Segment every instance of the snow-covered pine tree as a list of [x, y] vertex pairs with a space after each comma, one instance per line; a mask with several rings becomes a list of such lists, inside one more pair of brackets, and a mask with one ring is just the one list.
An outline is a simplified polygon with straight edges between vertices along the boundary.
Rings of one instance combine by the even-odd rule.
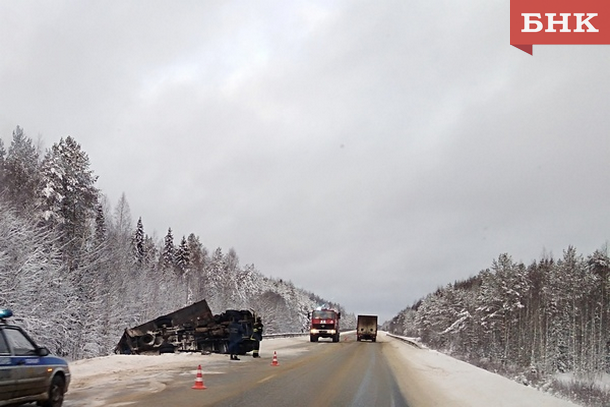
[[7, 197], [19, 214], [24, 215], [32, 211], [36, 203], [36, 196], [38, 192], [40, 183], [39, 160], [39, 156], [36, 149], [33, 144], [31, 139], [24, 134], [23, 129], [17, 126], [12, 135], [13, 136], [11, 144], [4, 162], [4, 185]]
[[183, 236], [179, 245], [176, 251], [176, 256], [175, 260], [176, 266], [176, 270], [179, 276], [183, 276], [187, 274], [190, 263], [190, 256], [189, 247], [185, 236]]
[[88, 155], [82, 150], [80, 146], [72, 137], [68, 136], [52, 146], [46, 153], [42, 163], [41, 172], [42, 178], [39, 193], [39, 200], [41, 211], [41, 216], [46, 225], [54, 230], [59, 234], [62, 245], [62, 252], [69, 269], [78, 268], [79, 252], [93, 232], [91, 226], [96, 216], [99, 190], [94, 186], [97, 179], [90, 167]]
[[185, 305], [193, 302], [193, 297], [190, 282], [190, 272], [189, 268], [190, 262], [190, 256], [188, 244], [185, 236], [183, 236], [175, 254], [175, 262], [176, 278], [185, 294], [184, 299], [184, 303]]
[[0, 198], [2, 197], [5, 192], [6, 188], [5, 179], [5, 165], [6, 151], [4, 147], [4, 143], [2, 139], [0, 137]]
[[188, 282], [194, 301], [197, 301], [205, 298], [206, 275], [205, 270], [206, 265], [209, 261], [207, 251], [203, 246], [198, 236], [193, 233], [190, 233], [187, 239], [187, 243], [189, 252], [189, 268], [190, 272], [188, 278]]
[[573, 370], [577, 366], [581, 365], [583, 360], [582, 349], [582, 338], [584, 338], [580, 322], [584, 317], [583, 313], [584, 309], [581, 304], [587, 292], [591, 292], [590, 279], [586, 278], [587, 271], [585, 262], [582, 256], [578, 254], [573, 246], [569, 246], [563, 253], [563, 257], [557, 263], [557, 277], [561, 279], [561, 307], [561, 318], [563, 325], [558, 343], [561, 348], [565, 347], [564, 357], [566, 370]]
[[159, 285], [159, 289], [157, 297], [157, 304], [162, 314], [182, 307], [186, 305], [187, 291], [184, 283], [177, 272], [176, 258], [177, 250], [174, 244], [174, 239], [172, 229], [168, 227], [168, 231], [164, 239], [164, 243], [159, 260], [159, 267], [156, 279]]
[[98, 204], [96, 208], [95, 227], [95, 243], [100, 244], [106, 240], [107, 236], [107, 228], [106, 221], [103, 208], [101, 204]]
[[225, 269], [225, 265], [224, 264], [225, 258], [220, 247], [217, 247], [213, 253], [205, 271], [206, 276], [205, 295], [213, 312], [216, 310], [222, 310], [227, 302], [224, 297], [223, 288], [223, 277], [222, 275]]
[[223, 278], [223, 284], [222, 284], [225, 297], [227, 301], [227, 307], [239, 309], [245, 307], [247, 302], [246, 298], [245, 287], [247, 284], [246, 280], [245, 282], [246, 274], [242, 274], [242, 270], [239, 263], [239, 258], [234, 248], [230, 248], [225, 257], [224, 266], [225, 264], [225, 272], [222, 274]]
[[140, 217], [137, 222], [136, 229], [131, 242], [133, 256], [136, 264], [141, 265], [144, 263], [145, 253], [145, 245], [144, 239], [145, 237], [143, 225], [142, 218]]
[[161, 252], [160, 262], [161, 270], [164, 272], [171, 272], [173, 273], [175, 265], [175, 249], [173, 233], [171, 227], [170, 227], [164, 239], [164, 244], [163, 248]]
[[596, 312], [598, 323], [594, 335], [595, 339], [594, 348], [599, 356], [596, 364], [595, 369], [601, 371], [605, 371], [610, 370], [610, 335], [608, 327], [610, 327], [609, 299], [608, 296], [609, 292], [608, 288], [610, 275], [610, 260], [607, 247], [600, 250], [596, 250], [587, 260], [588, 265], [591, 272], [596, 278], [599, 283], [596, 284], [597, 288], [592, 294], [598, 299], [598, 306]]

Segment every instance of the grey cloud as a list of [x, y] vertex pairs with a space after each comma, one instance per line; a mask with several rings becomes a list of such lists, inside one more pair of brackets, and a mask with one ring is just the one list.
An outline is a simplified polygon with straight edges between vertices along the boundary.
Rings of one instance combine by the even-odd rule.
[[66, 1], [5, 3], [0, 6], [0, 55], [0, 87], [0, 133], [6, 144], [15, 125], [21, 125], [31, 138], [41, 133], [47, 145], [70, 133], [89, 155], [100, 186], [113, 202], [125, 191], [135, 220], [141, 215], [147, 232], [162, 236], [170, 226], [176, 236], [197, 233], [209, 249], [234, 247], [243, 263], [253, 263], [265, 274], [283, 278], [342, 304], [355, 312], [378, 312], [386, 319], [437, 287], [475, 274], [504, 251], [527, 263], [546, 250], [559, 255], [570, 243], [586, 254], [607, 242], [608, 162], [608, 50], [602, 46], [535, 46], [533, 58], [509, 45], [508, 10], [503, 4], [472, 2], [407, 3], [398, 1], [368, 2], [209, 2], [116, 1], [88, 3]]

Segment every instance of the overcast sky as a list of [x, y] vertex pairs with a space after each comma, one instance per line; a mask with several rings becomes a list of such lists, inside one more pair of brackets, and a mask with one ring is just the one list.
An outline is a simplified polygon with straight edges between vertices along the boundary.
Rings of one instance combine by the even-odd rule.
[[383, 321], [438, 287], [476, 274], [504, 252], [529, 265], [545, 252], [560, 257], [569, 244], [586, 256], [607, 243], [610, 235], [610, 45], [535, 46], [533, 57], [509, 45], [509, 1], [246, 1], [50, 1], [0, 0], [0, 135], [7, 148], [17, 124], [35, 141], [40, 136], [46, 148], [70, 134], [89, 155], [98, 185], [114, 206], [124, 191], [135, 222], [141, 216], [146, 233], [162, 238], [171, 226], [176, 240], [194, 232], [209, 250], [235, 248], [242, 265], [253, 264], [265, 275], [286, 279], [325, 298], [339, 302], [353, 313], [378, 313]]

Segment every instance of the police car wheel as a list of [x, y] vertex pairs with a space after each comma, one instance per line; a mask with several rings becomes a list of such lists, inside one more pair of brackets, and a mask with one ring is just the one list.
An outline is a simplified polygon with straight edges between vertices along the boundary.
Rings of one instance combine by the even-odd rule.
[[42, 402], [42, 407], [61, 407], [64, 399], [65, 387], [65, 382], [63, 378], [58, 376], [55, 376], [52, 381], [49, 390], [49, 399], [43, 403]]

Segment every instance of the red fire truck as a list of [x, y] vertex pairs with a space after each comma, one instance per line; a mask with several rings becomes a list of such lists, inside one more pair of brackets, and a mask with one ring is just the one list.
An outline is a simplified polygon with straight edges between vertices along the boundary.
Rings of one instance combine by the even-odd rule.
[[341, 313], [331, 309], [316, 309], [310, 313], [310, 342], [317, 342], [319, 338], [332, 338], [332, 342], [339, 342], [340, 334], [340, 324], [339, 324]]

